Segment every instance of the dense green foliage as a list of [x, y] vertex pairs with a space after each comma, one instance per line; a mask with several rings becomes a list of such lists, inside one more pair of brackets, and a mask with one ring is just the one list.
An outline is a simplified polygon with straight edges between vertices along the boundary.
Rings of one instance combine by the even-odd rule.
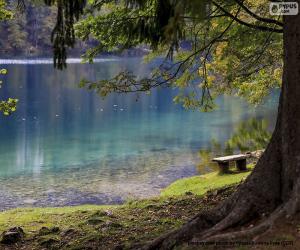
[[57, 17], [55, 25], [51, 35], [51, 42], [53, 43], [54, 57], [54, 66], [61, 69], [66, 66], [66, 51], [68, 47], [74, 48], [75, 43], [74, 22], [79, 19], [79, 15], [83, 13], [83, 9], [87, 1], [83, 0], [61, 1], [49, 0], [45, 0], [46, 4], [51, 6], [52, 4], [56, 3], [58, 7], [57, 10]]
[[[269, 142], [271, 138], [271, 133], [269, 129], [267, 120], [261, 119], [263, 120], [258, 120], [254, 118], [247, 120], [242, 122], [238, 125], [233, 134], [230, 138], [225, 144], [223, 153], [231, 154], [236, 151], [243, 152], [253, 151], [258, 150], [265, 149]], [[216, 141], [212, 142], [213, 147], [212, 151], [218, 152], [217, 151], [216, 149], [224, 148], [220, 145]]]
[[[51, 38], [57, 19], [57, 8], [53, 6], [52, 7], [46, 6], [42, 0], [33, 0], [35, 1], [24, 2], [25, 6], [21, 9], [16, 6], [16, 2], [12, 1], [9, 3], [8, 7], [11, 11], [10, 19], [3, 20], [0, 25], [0, 44], [1, 48], [0, 53], [1, 57], [44, 57], [52, 57], [53, 53], [53, 46]], [[68, 53], [75, 56], [80, 56], [80, 54], [84, 52], [92, 41], [85, 42], [77, 41], [76, 45], [74, 39], [73, 49], [69, 48]]]
[[[56, 67], [61, 68], [65, 67], [67, 51], [75, 45], [75, 33], [82, 41], [81, 46], [92, 39], [97, 41], [84, 55], [85, 60], [91, 62], [96, 56], [105, 52], [114, 52], [142, 45], [152, 49], [152, 53], [147, 57], [148, 61], [159, 56], [166, 57], [160, 67], [154, 69], [151, 75], [142, 79], [135, 76], [130, 72], [122, 72], [111, 79], [103, 79], [94, 83], [86, 79], [81, 80], [81, 86], [96, 90], [100, 95], [105, 96], [113, 92], [125, 93], [130, 92], [149, 92], [153, 88], [161, 86], [173, 86], [181, 91], [174, 100], [187, 108], [199, 108], [206, 111], [215, 108], [213, 99], [220, 94], [227, 93], [234, 94], [245, 97], [252, 103], [258, 104], [269, 94], [271, 89], [279, 87], [282, 73], [282, 22], [269, 15], [269, 2], [265, 0], [244, 1], [236, 0], [225, 1], [219, 0], [192, 1], [184, 0], [177, 1], [163, 0], [125, 0], [121, 1], [103, 0], [50, 1], [46, 0], [45, 3], [52, 6], [50, 15], [42, 14], [50, 9], [30, 4], [26, 6], [26, 15], [20, 15], [18, 22], [5, 30], [9, 34], [13, 32], [14, 42], [5, 41], [6, 46], [14, 47], [15, 53], [20, 48], [27, 48], [29, 54], [34, 52], [37, 44], [42, 43], [41, 47], [50, 49], [50, 39], [46, 39], [52, 29], [51, 39], [54, 50], [54, 62]], [[74, 24], [81, 17], [81, 22]], [[23, 44], [28, 40], [29, 44]], [[40, 3], [44, 1], [33, 1]]]
[[222, 146], [217, 140], [213, 139], [208, 147], [199, 151], [199, 155], [201, 159], [202, 163], [198, 165], [200, 169], [208, 165], [211, 166], [212, 164], [211, 159], [215, 156], [219, 156], [230, 155], [236, 153], [244, 153], [252, 151], [260, 150], [264, 150], [267, 146], [271, 138], [271, 133], [269, 130], [268, 124], [266, 120], [258, 120], [253, 118], [242, 122], [238, 125], [233, 134]]
[[16, 9], [15, 3], [11, 2], [8, 7], [10, 8], [13, 14], [11, 19], [3, 21], [0, 25], [1, 39], [0, 38], [1, 53], [1, 57], [24, 56], [43, 56], [47, 55], [50, 56], [52, 52], [52, 45], [50, 40], [51, 34], [56, 18], [56, 13], [55, 8], [46, 7], [35, 1], [37, 3], [31, 3], [26, 5], [26, 9], [23, 11]]
[[248, 1], [233, 0], [229, 1], [157, 1], [121, 1], [116, 4], [112, 1], [91, 1], [94, 11], [90, 11], [76, 26], [77, 34], [83, 40], [93, 37], [98, 41], [98, 45], [86, 53], [85, 57], [89, 62], [99, 53], [105, 50], [120, 50], [141, 44], [147, 44], [154, 52], [147, 59], [165, 55], [165, 60], [158, 68], [154, 69], [151, 76], [140, 80], [129, 72], [122, 72], [112, 79], [95, 82], [83, 80], [80, 86], [86, 86], [90, 89], [94, 89], [100, 94], [105, 96], [112, 92], [136, 92], [149, 91], [153, 88], [166, 85], [180, 89], [180, 94], [175, 98], [175, 102], [182, 103], [185, 108], [200, 108], [204, 110], [210, 110], [214, 108], [213, 99], [221, 93], [230, 93], [245, 97], [252, 103], [259, 103], [272, 89], [280, 86], [282, 71], [282, 23], [269, 15], [269, 2], [264, 0]]
[[265, 149], [268, 144], [271, 138], [271, 133], [268, 128], [268, 124], [266, 120], [257, 120], [253, 118], [243, 122], [240, 124], [238, 126], [231, 138], [228, 140], [226, 148], [231, 150], [232, 152], [237, 149], [241, 152], [244, 152]]
[[[49, 6], [45, 5], [43, 0], [33, 0], [28, 2], [24, 2], [25, 6], [19, 9], [13, 1], [10, 2], [8, 7], [12, 12], [5, 12], [8, 16], [13, 18], [3, 20], [0, 24], [0, 47], [1, 45], [0, 54], [1, 58], [23, 57], [27, 58], [32, 57], [51, 57], [60, 50], [64, 50], [69, 56], [80, 57], [81, 54], [85, 53], [87, 49], [96, 44], [96, 41], [92, 39], [84, 41], [78, 39], [74, 40], [72, 44], [64, 44], [65, 49], [61, 48], [59, 49], [55, 47], [54, 41], [56, 36], [52, 31], [56, 31], [57, 14], [58, 12], [56, 6]], [[126, 55], [130, 53], [136, 54], [140, 54], [142, 50], [133, 50], [129, 51], [125, 51], [122, 55]], [[107, 51], [102, 54], [106, 55]]]
[[[17, 17], [16, 21], [6, 23], [1, 27], [7, 35], [7, 40], [3, 39], [2, 49], [20, 54], [20, 51], [27, 51], [26, 54], [34, 54], [40, 44], [44, 51], [50, 51], [51, 45], [54, 49], [54, 62], [56, 67], [61, 68], [65, 67], [67, 49], [75, 46], [75, 33], [83, 42], [80, 47], [91, 39], [97, 41], [94, 47], [88, 50], [84, 55], [85, 60], [90, 62], [98, 55], [104, 52], [113, 52], [135, 47], [139, 45], [147, 46], [152, 49], [152, 53], [147, 57], [148, 61], [162, 55], [165, 59], [159, 67], [155, 68], [150, 76], [141, 79], [129, 72], [121, 72], [113, 78], [92, 82], [87, 79], [83, 79], [80, 86], [97, 91], [100, 95], [105, 96], [113, 92], [123, 93], [130, 92], [150, 92], [153, 88], [161, 86], [171, 86], [178, 89], [180, 93], [173, 100], [187, 108], [199, 108], [206, 111], [211, 110], [215, 107], [214, 98], [220, 94], [227, 93], [234, 94], [245, 97], [252, 103], [258, 104], [269, 94], [270, 90], [280, 86], [282, 71], [282, 22], [269, 15], [269, 2], [264, 0], [246, 1], [233, 0], [227, 1], [216, 0], [194, 1], [151, 0], [147, 1], [131, 0], [119, 1], [105, 0], [75, 1], [46, 1], [46, 5], [54, 6], [47, 8], [39, 6], [42, 1], [36, 1], [26, 6], [24, 14]], [[82, 16], [81, 22], [74, 24]], [[52, 45], [47, 38], [51, 37]]]
[[[4, 114], [4, 115], [8, 115], [17, 110], [16, 109], [16, 108], [18, 100], [16, 99], [9, 98], [6, 100], [0, 100], [0, 112]], [[0, 3], [0, 21], [6, 20], [12, 18], [12, 13], [6, 9], [6, 6], [5, 1], [1, 0]], [[8, 72], [7, 71], [6, 69], [0, 69], [0, 75], [4, 75]], [[0, 79], [0, 89], [2, 85], [2, 82]]]
[[6, 9], [6, 5], [5, 0], [1, 0], [0, 3], [0, 21], [6, 20], [11, 18], [12, 17], [12, 13], [8, 10]]

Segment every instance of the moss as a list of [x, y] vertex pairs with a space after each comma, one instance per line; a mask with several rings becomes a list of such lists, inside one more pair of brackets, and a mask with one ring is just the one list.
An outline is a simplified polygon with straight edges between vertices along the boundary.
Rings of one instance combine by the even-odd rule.
[[115, 207], [117, 206], [94, 206], [87, 205], [83, 206], [66, 207], [50, 208], [21, 208], [9, 210], [0, 213], [0, 231], [4, 231], [4, 230], [13, 226], [14, 225], [18, 225], [24, 229], [28, 231], [34, 231], [39, 229], [43, 227], [58, 227], [64, 229], [75, 223], [76, 222], [77, 224], [79, 220], [83, 220], [86, 216], [92, 212], [100, 211], [104, 211]]
[[163, 190], [162, 189], [161, 196], [163, 197], [167, 197], [196, 194], [197, 195], [204, 195], [208, 191], [218, 189], [229, 185], [236, 184], [240, 182], [249, 175], [253, 167], [252, 165], [248, 166], [249, 171], [243, 172], [235, 172], [233, 170], [231, 174], [221, 174], [218, 172], [214, 172], [203, 175], [180, 179], [176, 181]]
[[[50, 208], [40, 209], [16, 209], [0, 213], [0, 218], [1, 230], [18, 225], [25, 229], [26, 239], [24, 249], [40, 249], [41, 245], [47, 247], [54, 249], [59, 246], [59, 249], [96, 249], [100, 242], [104, 249], [111, 249], [124, 244], [141, 244], [154, 238], [172, 229], [177, 228], [201, 210], [209, 208], [213, 206], [218, 202], [226, 198], [226, 194], [222, 192], [222, 195], [217, 195], [215, 199], [209, 200], [205, 200], [201, 197], [192, 195], [186, 197], [168, 198], [159, 198], [132, 202], [121, 206], [106, 207], [98, 206], [88, 207], [84, 206], [71, 208], [58, 208], [54, 209]], [[53, 230], [53, 226], [59, 227], [59, 230]], [[43, 228], [47, 224], [47, 229]]]

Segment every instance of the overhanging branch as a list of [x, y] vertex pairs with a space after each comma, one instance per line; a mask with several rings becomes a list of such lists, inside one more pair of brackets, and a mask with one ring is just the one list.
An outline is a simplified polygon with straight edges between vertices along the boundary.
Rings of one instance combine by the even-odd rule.
[[245, 6], [244, 1], [239, 0], [235, 0], [240, 7], [247, 13], [252, 17], [259, 21], [271, 24], [273, 24], [283, 27], [283, 23], [277, 20], [269, 18], [266, 18], [259, 16], [253, 12], [248, 8]]
[[274, 28], [266, 26], [257, 25], [250, 23], [248, 23], [240, 19], [236, 16], [235, 16], [228, 11], [216, 2], [214, 1], [212, 1], [212, 3], [229, 17], [235, 21], [240, 24], [248, 27], [254, 29], [266, 32], [268, 32], [283, 33], [283, 29]]

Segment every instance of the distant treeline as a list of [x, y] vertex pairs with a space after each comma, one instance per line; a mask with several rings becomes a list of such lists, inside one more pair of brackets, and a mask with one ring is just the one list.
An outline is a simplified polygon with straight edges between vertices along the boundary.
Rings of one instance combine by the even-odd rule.
[[[0, 58], [22, 57], [26, 58], [31, 57], [51, 57], [52, 55], [51, 33], [56, 21], [56, 7], [48, 7], [36, 1], [36, 3], [28, 3], [25, 10], [22, 12], [16, 12], [13, 5], [17, 1], [7, 1], [10, 8], [14, 9], [14, 18], [10, 20], [7, 20], [0, 23]], [[93, 46], [96, 42], [92, 40], [85, 42], [77, 41], [75, 48], [69, 51], [69, 56], [80, 56], [88, 48]], [[138, 56], [146, 53], [147, 52], [143, 49], [136, 48], [122, 52], [122, 56]]]

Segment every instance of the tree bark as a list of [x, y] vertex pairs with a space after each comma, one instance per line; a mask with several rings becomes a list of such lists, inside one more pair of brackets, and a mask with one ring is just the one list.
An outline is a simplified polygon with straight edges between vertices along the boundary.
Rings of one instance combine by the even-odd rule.
[[[281, 181], [282, 179], [281, 188], [281, 197], [283, 202], [289, 199], [295, 186], [295, 182], [299, 179], [300, 161], [300, 14], [296, 16], [284, 16], [284, 69], [283, 73], [282, 96], [283, 96], [282, 107], [283, 112], [281, 116], [282, 124], [281, 134], [282, 142], [281, 148], [282, 152], [282, 160]], [[300, 1], [298, 0], [298, 4], [300, 5]]]
[[[251, 174], [247, 179], [232, 196], [223, 203], [210, 211], [199, 214], [181, 228], [162, 236], [143, 248], [146, 249], [171, 249], [175, 246], [188, 241], [199, 240], [232, 238], [259, 233], [269, 228], [276, 218], [286, 214], [293, 215], [299, 211], [300, 195], [300, 79], [300, 14], [293, 16], [284, 16], [284, 31], [283, 35], [284, 59], [283, 78], [279, 103], [277, 120], [274, 132], [270, 143]], [[224, 233], [225, 230], [237, 226], [242, 225], [252, 219], [257, 218], [263, 219], [262, 214], [267, 215], [267, 218], [259, 225], [251, 230], [232, 233], [228, 234]], [[300, 0], [297, 1], [300, 7]]]

